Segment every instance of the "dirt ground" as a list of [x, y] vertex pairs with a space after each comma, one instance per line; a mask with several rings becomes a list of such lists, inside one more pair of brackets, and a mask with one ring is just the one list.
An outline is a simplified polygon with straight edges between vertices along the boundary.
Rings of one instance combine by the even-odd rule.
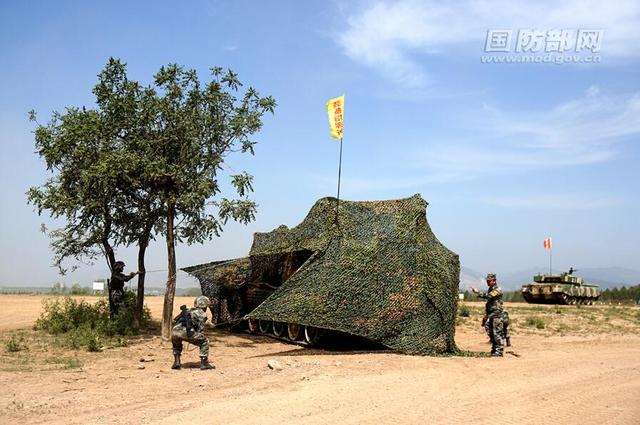
[[[171, 345], [152, 334], [139, 337], [126, 347], [110, 348], [98, 353], [65, 350], [47, 342], [30, 329], [40, 312], [43, 296], [0, 295], [0, 423], [129, 424], [170, 424], [194, 422], [205, 424], [467, 424], [471, 423], [544, 424], [640, 424], [640, 308], [601, 306], [548, 306], [507, 305], [512, 317], [512, 353], [503, 358], [406, 356], [388, 351], [335, 351], [304, 348], [264, 337], [209, 330], [215, 371], [199, 371], [197, 350], [186, 351], [184, 370], [171, 371]], [[456, 332], [457, 345], [464, 350], [489, 351], [480, 325], [481, 303], [468, 303], [462, 308]], [[14, 334], [23, 337], [30, 349], [11, 354], [4, 346]], [[163, 299], [151, 296], [147, 301], [154, 318], [159, 318]], [[266, 364], [275, 358], [284, 369], [271, 371]], [[190, 303], [192, 298], [177, 299], [175, 305]]]

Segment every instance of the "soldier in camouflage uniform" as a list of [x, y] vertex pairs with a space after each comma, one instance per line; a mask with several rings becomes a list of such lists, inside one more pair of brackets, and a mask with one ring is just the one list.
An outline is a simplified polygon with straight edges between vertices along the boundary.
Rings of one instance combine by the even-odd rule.
[[126, 264], [122, 261], [116, 261], [113, 266], [111, 278], [109, 283], [110, 315], [112, 318], [122, 310], [124, 303], [124, 284], [141, 272], [130, 272], [128, 275], [122, 274]]
[[503, 291], [497, 286], [496, 275], [490, 272], [486, 278], [487, 284], [489, 288], [487, 292], [479, 292], [475, 287], [471, 290], [480, 298], [487, 299], [485, 307], [485, 311], [486, 323], [484, 324], [489, 334], [492, 346], [491, 353], [492, 357], [503, 357], [505, 341], [505, 320], [506, 318], [502, 299]]
[[183, 341], [199, 346], [201, 362], [200, 369], [203, 370], [212, 369], [216, 367], [208, 362], [209, 344], [208, 338], [202, 333], [207, 319], [206, 310], [210, 304], [210, 300], [205, 296], [199, 296], [194, 301], [194, 307], [190, 309], [184, 308], [181, 314], [175, 318], [176, 324], [172, 330], [172, 340], [174, 359], [174, 363], [172, 369], [181, 369], [181, 360], [180, 358], [183, 347]]

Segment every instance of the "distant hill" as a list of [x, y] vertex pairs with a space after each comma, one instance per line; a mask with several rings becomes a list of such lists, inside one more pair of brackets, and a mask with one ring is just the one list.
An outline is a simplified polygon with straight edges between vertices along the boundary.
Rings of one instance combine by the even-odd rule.
[[[581, 277], [587, 282], [598, 284], [604, 289], [614, 287], [628, 286], [640, 284], [640, 271], [636, 270], [619, 267], [609, 267], [605, 268], [587, 268], [579, 269], [575, 274]], [[548, 273], [548, 267], [534, 267], [513, 272], [502, 273], [498, 273], [498, 283], [506, 290], [520, 289], [521, 285], [531, 282], [534, 275], [540, 273]], [[460, 290], [466, 290], [473, 286], [484, 288], [484, 274], [478, 272], [469, 268], [461, 267], [460, 280]], [[559, 273], [568, 271], [554, 269], [553, 273]]]

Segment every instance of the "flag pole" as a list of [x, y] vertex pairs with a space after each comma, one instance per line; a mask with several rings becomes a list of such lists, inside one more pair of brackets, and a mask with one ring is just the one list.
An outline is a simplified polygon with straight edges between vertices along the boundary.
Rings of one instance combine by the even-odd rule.
[[550, 276], [552, 273], [552, 245], [550, 245], [549, 253], [550, 259]]
[[340, 192], [341, 176], [341, 172], [342, 150], [342, 142], [343, 140], [341, 136], [340, 141], [340, 150], [339, 159], [338, 180], [337, 193], [336, 214], [336, 224], [340, 225], [339, 224], [338, 220], [339, 208]]

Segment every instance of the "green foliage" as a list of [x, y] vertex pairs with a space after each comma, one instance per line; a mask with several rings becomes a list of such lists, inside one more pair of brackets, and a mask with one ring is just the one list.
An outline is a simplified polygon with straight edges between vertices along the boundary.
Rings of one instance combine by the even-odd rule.
[[525, 320], [525, 325], [527, 326], [534, 327], [537, 329], [543, 329], [547, 326], [546, 325], [545, 321], [541, 318], [536, 316], [527, 316]]
[[461, 317], [469, 317], [471, 312], [469, 307], [464, 304], [458, 304], [458, 315]]
[[[34, 110], [30, 112], [30, 119], [36, 122], [35, 137], [36, 151], [53, 175], [42, 186], [29, 188], [28, 201], [41, 213], [46, 210], [54, 219], [64, 219], [65, 225], [49, 232], [55, 265], [64, 273], [63, 263], [68, 260], [92, 262], [101, 255], [106, 256], [111, 266], [115, 261], [113, 247], [137, 245], [142, 259], [149, 242], [164, 232], [169, 239], [169, 270], [175, 269], [174, 242], [199, 243], [219, 235], [229, 218], [245, 224], [254, 220], [257, 206], [248, 196], [253, 190], [253, 177], [244, 170], [222, 177], [229, 156], [236, 153], [254, 154], [255, 141], [252, 136], [261, 129], [263, 115], [274, 111], [276, 103], [272, 96], [262, 97], [252, 86], [241, 92], [243, 86], [235, 72], [212, 67], [210, 81], [202, 84], [195, 71], [173, 64], [162, 67], [153, 77], [153, 83], [146, 86], [127, 77], [126, 64], [111, 57], [99, 75], [94, 90], [96, 109], [68, 107], [64, 113], [54, 112], [47, 124], [37, 123]], [[230, 195], [221, 193], [227, 179], [232, 189]], [[143, 287], [144, 275], [140, 275], [139, 284]]]
[[620, 288], [609, 288], [603, 291], [600, 297], [600, 301], [605, 302], [637, 302], [640, 298], [640, 285], [635, 285], [628, 288], [624, 286]]
[[[107, 340], [114, 339], [117, 345], [127, 345], [123, 341], [123, 337], [134, 335], [138, 332], [133, 325], [133, 319], [136, 301], [134, 293], [125, 292], [124, 307], [120, 313], [112, 319], [109, 318], [109, 308], [107, 300], [103, 299], [94, 304], [90, 304], [83, 300], [78, 301], [70, 297], [58, 298], [43, 301], [43, 312], [36, 322], [35, 328], [61, 337], [60, 341], [62, 345], [75, 349], [86, 347], [88, 351], [99, 351]], [[150, 319], [150, 310], [145, 306], [143, 314], [143, 321], [147, 323]]]
[[[105, 154], [93, 160], [101, 159], [102, 164], [94, 167], [107, 185], [100, 199], [109, 199], [115, 209], [111, 211], [113, 230], [118, 230], [120, 242], [127, 244], [149, 235], [145, 231], [161, 231], [168, 204], [174, 205], [180, 225], [176, 229], [176, 238], [190, 243], [199, 242], [218, 235], [229, 218], [245, 223], [254, 219], [256, 205], [246, 197], [253, 190], [252, 176], [243, 171], [229, 177], [239, 199], [211, 199], [222, 192], [219, 174], [230, 154], [247, 152], [253, 155], [256, 142], [250, 137], [261, 129], [263, 114], [274, 111], [275, 101], [270, 97], [261, 97], [251, 86], [242, 94], [238, 92], [243, 85], [233, 71], [215, 67], [211, 71], [212, 81], [202, 84], [196, 72], [174, 64], [161, 67], [154, 77], [152, 85], [146, 86], [127, 77], [126, 65], [111, 57], [99, 77], [99, 82], [93, 89], [98, 109], [85, 118], [88, 127], [110, 137], [99, 148]], [[61, 119], [47, 133], [55, 135], [59, 126], [66, 129], [67, 121]], [[218, 208], [217, 216], [212, 210]], [[118, 202], [111, 202], [114, 196]]]
[[24, 335], [20, 334], [13, 334], [10, 339], [6, 343], [5, 348], [6, 352], [12, 353], [22, 351], [28, 349], [24, 341]]
[[563, 314], [563, 312], [561, 308], [557, 306], [554, 309], [555, 314]]

